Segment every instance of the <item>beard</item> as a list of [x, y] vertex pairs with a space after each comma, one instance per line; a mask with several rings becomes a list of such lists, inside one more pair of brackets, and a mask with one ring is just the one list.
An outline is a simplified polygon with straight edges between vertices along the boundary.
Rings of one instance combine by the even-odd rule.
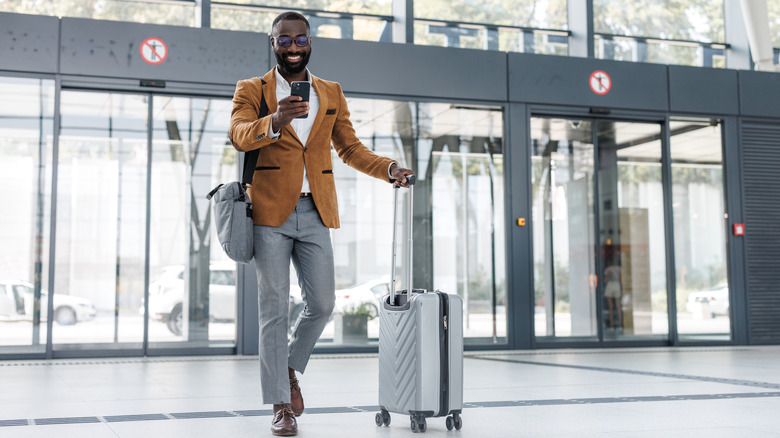
[[301, 54], [301, 59], [297, 64], [292, 64], [288, 61], [286, 57], [279, 54], [275, 52], [276, 59], [279, 66], [283, 73], [296, 74], [302, 72], [306, 67], [309, 61], [311, 53], [310, 51]]

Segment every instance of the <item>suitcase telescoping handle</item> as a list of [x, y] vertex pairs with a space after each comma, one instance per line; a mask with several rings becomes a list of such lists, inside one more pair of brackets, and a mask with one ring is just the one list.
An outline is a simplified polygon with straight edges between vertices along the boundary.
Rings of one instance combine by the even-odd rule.
[[[406, 263], [406, 277], [407, 297], [411, 297], [412, 285], [412, 227], [413, 213], [412, 209], [413, 203], [413, 186], [416, 181], [416, 175], [407, 175], [407, 180], [409, 191], [408, 213], [409, 227]], [[392, 256], [390, 286], [391, 284], [391, 305], [399, 305], [395, 282], [395, 276], [397, 252], [397, 231], [398, 201], [398, 190], [400, 187], [394, 185], [394, 203], [393, 226], [393, 233]]]

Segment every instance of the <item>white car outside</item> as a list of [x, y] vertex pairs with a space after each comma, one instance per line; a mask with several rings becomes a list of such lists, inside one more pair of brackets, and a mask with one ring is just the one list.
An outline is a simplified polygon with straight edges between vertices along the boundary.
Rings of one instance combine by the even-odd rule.
[[[175, 265], [163, 268], [163, 273], [149, 286], [149, 310], [151, 319], [165, 323], [170, 331], [176, 335], [181, 335], [183, 330], [183, 302], [185, 294], [184, 265]], [[236, 264], [232, 262], [217, 262], [210, 265], [209, 302], [210, 321], [232, 322], [236, 320], [237, 305], [236, 298]], [[291, 283], [290, 300], [290, 312], [288, 316], [292, 325], [303, 307], [298, 286]], [[140, 315], [144, 314], [143, 303], [139, 310]]]
[[[31, 321], [33, 316], [34, 294], [34, 284], [24, 281], [0, 281], [0, 321]], [[79, 322], [89, 321], [95, 318], [96, 310], [92, 302], [83, 298], [60, 294], [54, 294], [54, 321], [61, 325], [73, 325]], [[48, 294], [46, 290], [41, 290], [40, 304], [41, 308], [41, 320], [46, 321], [48, 302]]]
[[[717, 315], [729, 315], [729, 289], [727, 283], [720, 283], [710, 290], [689, 293], [686, 309], [689, 313], [695, 314], [704, 312], [711, 315], [702, 315], [708, 317], [713, 317]], [[705, 312], [708, 307], [709, 312]]]
[[372, 317], [378, 316], [382, 297], [389, 294], [389, 276], [371, 280], [361, 284], [348, 288], [336, 290], [336, 300], [334, 308], [334, 313], [342, 313], [356, 309], [363, 305], [367, 306]]

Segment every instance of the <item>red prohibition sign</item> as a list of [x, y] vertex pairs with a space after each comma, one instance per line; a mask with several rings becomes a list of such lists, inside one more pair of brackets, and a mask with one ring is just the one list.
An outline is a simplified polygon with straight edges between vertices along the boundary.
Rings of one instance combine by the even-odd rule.
[[151, 37], [144, 40], [141, 44], [139, 50], [141, 56], [144, 61], [150, 64], [155, 65], [162, 63], [167, 58], [168, 52], [168, 48], [164, 41], [159, 38]]
[[601, 95], [607, 94], [610, 90], [612, 85], [610, 76], [606, 72], [599, 70], [593, 72], [590, 76], [589, 81], [590, 87], [594, 93]]

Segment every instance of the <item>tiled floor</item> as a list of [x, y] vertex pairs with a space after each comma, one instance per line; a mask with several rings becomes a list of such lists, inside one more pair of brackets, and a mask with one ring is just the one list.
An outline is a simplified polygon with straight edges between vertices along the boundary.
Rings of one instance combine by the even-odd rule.
[[[443, 418], [428, 419], [427, 437], [486, 437], [780, 437], [780, 347], [721, 347], [713, 348], [570, 350], [468, 353], [465, 362], [463, 430], [447, 432]], [[195, 358], [106, 359], [0, 362], [0, 437], [271, 437], [269, 407], [260, 405], [257, 357], [199, 357]], [[394, 413], [389, 427], [377, 427], [374, 422], [377, 399], [377, 360], [375, 355], [315, 356], [301, 380], [307, 411], [299, 420], [300, 437], [412, 437], [408, 417]]]

